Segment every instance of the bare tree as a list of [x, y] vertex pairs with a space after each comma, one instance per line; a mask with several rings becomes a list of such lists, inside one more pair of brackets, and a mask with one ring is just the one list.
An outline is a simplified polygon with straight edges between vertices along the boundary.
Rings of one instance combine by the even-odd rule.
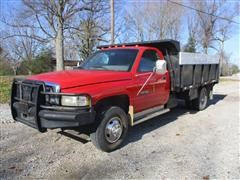
[[101, 36], [105, 33], [103, 32], [101, 33], [97, 27], [97, 23], [91, 18], [87, 18], [89, 19], [81, 20], [80, 26], [82, 31], [77, 33], [75, 36], [76, 37], [77, 37], [78, 44], [77, 46], [79, 51], [80, 57], [84, 59], [88, 57], [93, 52], [96, 45], [100, 40], [101, 42]]
[[97, 45], [101, 42], [108, 42], [107, 38], [107, 34], [110, 32], [109, 15], [110, 6], [108, 1], [102, 0], [95, 0], [97, 1], [93, 1], [88, 5], [89, 9], [82, 18], [78, 18], [73, 24], [77, 24], [74, 29], [70, 29], [68, 33], [69, 38], [68, 36], [67, 40], [72, 45], [68, 46], [74, 51], [70, 51], [74, 57], [79, 57], [76, 59], [84, 59], [90, 55], [95, 49]]
[[[178, 5], [170, 3], [168, 1], [166, 2], [159, 3], [157, 4], [153, 4], [155, 7], [156, 8], [154, 12], [155, 12], [155, 16], [152, 16], [154, 26], [159, 28], [158, 33], [158, 37], [156, 38], [163, 39], [170, 38], [172, 39], [179, 40], [180, 36], [181, 28], [182, 23], [183, 11], [182, 7], [179, 7]], [[150, 10], [154, 8], [153, 6], [152, 8], [150, 8], [148, 12], [150, 13], [154, 11]], [[160, 23], [160, 28], [159, 26]]]
[[221, 0], [215, 1], [217, 0], [209, 1], [206, 0], [202, 1], [191, 1], [192, 5], [194, 5], [197, 10], [195, 14], [195, 27], [197, 31], [198, 42], [201, 46], [203, 48], [203, 52], [207, 54], [210, 48], [218, 52], [220, 63], [220, 69], [219, 74], [226, 74], [226, 68], [230, 67], [228, 61], [230, 58], [230, 56], [227, 56], [224, 49], [224, 45], [226, 41], [230, 38], [230, 32], [232, 31], [233, 23], [233, 19], [238, 13], [239, 4], [235, 3], [230, 3], [225, 0]]
[[215, 16], [210, 16], [207, 14], [202, 13], [201, 11], [206, 12], [210, 14], [217, 14], [220, 4], [219, 4], [215, 1], [208, 2], [206, 1], [194, 1], [192, 2], [194, 5], [199, 11], [197, 11], [197, 20], [199, 21], [200, 29], [199, 27], [200, 43], [201, 43], [205, 53], [207, 54], [208, 53], [208, 49], [211, 45], [213, 48], [212, 43], [214, 40], [214, 32], [216, 31], [216, 27], [217, 19]]
[[223, 68], [224, 60], [227, 64], [227, 59], [229, 59], [229, 56], [228, 58], [224, 58], [227, 56], [225, 56], [224, 47], [225, 41], [229, 39], [228, 32], [229, 34], [229, 28], [230, 22], [227, 22], [223, 24], [222, 25], [218, 31], [219, 31], [218, 35], [214, 38], [219, 42], [219, 45], [220, 43], [218, 51], [220, 58], [220, 67], [219, 74], [221, 75], [223, 71]]
[[64, 58], [64, 42], [65, 32], [67, 29], [74, 28], [74, 25], [69, 22], [82, 12], [89, 10], [88, 6], [90, 2], [81, 1], [77, 0], [40, 0], [42, 1], [34, 0], [22, 0], [24, 8], [19, 19], [21, 18], [21, 24], [16, 25], [15, 23], [9, 24], [13, 27], [30, 28], [34, 28], [38, 30], [38, 33], [27, 37], [35, 39], [41, 42], [54, 42], [55, 52], [57, 61], [56, 70], [64, 70], [64, 63], [63, 65]]
[[[220, 75], [221, 75], [224, 69], [223, 69], [224, 67], [223, 66], [224, 62], [229, 63], [227, 60], [231, 59], [230, 58], [229, 56], [225, 56], [225, 50], [224, 46], [226, 41], [230, 38], [230, 34], [232, 30], [231, 28], [232, 24], [232, 21], [222, 21], [219, 25], [218, 30], [216, 35], [215, 33], [215, 40], [218, 41], [219, 45], [218, 52], [220, 56], [220, 72], [219, 70]], [[224, 15], [224, 18], [231, 20], [238, 14], [238, 10], [237, 6], [235, 6], [232, 12]], [[226, 57], [228, 58], [225, 58]]]
[[133, 35], [137, 41], [149, 40], [164, 39], [168, 38], [175, 39], [179, 39], [180, 34], [181, 30], [181, 24], [183, 12], [182, 8], [178, 6], [167, 1], [157, 1], [145, 2], [133, 2], [131, 7], [127, 13], [125, 18], [128, 29], [127, 33]]
[[198, 34], [198, 29], [199, 23], [196, 18], [195, 16], [190, 16], [189, 15], [187, 24], [188, 28], [188, 32], [189, 36], [196, 40], [198, 35], [197, 32]]
[[32, 35], [35, 34], [33, 27], [32, 29], [27, 29], [15, 28], [11, 33], [11, 34], [15, 34], [19, 36], [13, 36], [8, 38], [3, 41], [2, 45], [5, 51], [5, 53], [9, 63], [11, 66], [15, 75], [16, 75], [17, 69], [19, 66], [21, 61], [24, 60], [32, 60], [37, 54], [39, 50], [42, 46], [41, 47], [40, 42], [32, 38], [27, 38]]
[[136, 1], [134, 2], [133, 2], [131, 7], [129, 7], [124, 18], [125, 22], [126, 29], [125, 34], [129, 36], [126, 38], [126, 41], [143, 41], [144, 39], [144, 18], [143, 13], [144, 15], [143, 3]]
[[185, 13], [188, 17], [187, 25], [188, 29], [187, 28], [188, 32], [188, 41], [183, 48], [183, 51], [190, 52], [197, 52], [198, 46], [197, 48], [198, 44], [198, 28], [199, 24], [197, 20], [196, 21], [196, 16], [192, 16], [192, 11], [190, 12]]
[[[194, 6], [197, 10], [196, 13], [196, 21], [199, 22], [198, 31], [199, 42], [203, 48], [204, 52], [208, 54], [208, 49], [210, 48], [214, 49], [218, 51], [218, 48], [216, 44], [216, 41], [221, 41], [222, 37], [220, 38], [223, 34], [227, 34], [226, 33], [230, 28], [232, 24], [232, 18], [236, 15], [236, 11], [235, 10], [231, 11], [229, 11], [229, 5], [226, 0], [221, 0], [215, 1], [217, 0], [209, 1], [205, 0], [203, 1], [191, 1]], [[225, 41], [226, 36], [224, 35], [225, 37], [224, 36]], [[221, 18], [223, 17], [224, 19]]]

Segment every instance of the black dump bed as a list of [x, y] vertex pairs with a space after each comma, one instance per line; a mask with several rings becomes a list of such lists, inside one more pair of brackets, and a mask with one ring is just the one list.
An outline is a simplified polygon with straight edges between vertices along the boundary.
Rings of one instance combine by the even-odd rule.
[[166, 40], [139, 42], [122, 44], [106, 45], [97, 47], [99, 48], [103, 48], [119, 46], [132, 46], [136, 45], [141, 46], [148, 46], [157, 48], [163, 52], [164, 57], [167, 62], [168, 69], [170, 73], [171, 79], [171, 91], [179, 92], [184, 91], [191, 88], [202, 86], [208, 84], [217, 83], [219, 79], [219, 60], [216, 56], [212, 56], [204, 54], [192, 53], [180, 52], [180, 43], [174, 40], [170, 40]]
[[216, 56], [212, 56], [204, 54], [193, 53], [181, 52], [180, 52], [176, 55], [172, 55], [166, 56], [166, 60], [170, 62], [170, 66], [173, 66], [173, 71], [171, 75], [172, 85], [172, 90], [177, 92], [186, 90], [192, 88], [214, 83], [217, 83], [219, 79], [219, 60]]

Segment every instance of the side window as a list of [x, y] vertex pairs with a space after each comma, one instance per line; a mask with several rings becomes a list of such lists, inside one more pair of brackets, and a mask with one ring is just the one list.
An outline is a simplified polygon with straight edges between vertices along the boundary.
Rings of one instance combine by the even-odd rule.
[[156, 51], [152, 50], [146, 50], [143, 54], [141, 59], [140, 62], [138, 69], [138, 72], [146, 72], [153, 71], [154, 66], [155, 68], [155, 63], [159, 58], [160, 60], [160, 58], [157, 53]]

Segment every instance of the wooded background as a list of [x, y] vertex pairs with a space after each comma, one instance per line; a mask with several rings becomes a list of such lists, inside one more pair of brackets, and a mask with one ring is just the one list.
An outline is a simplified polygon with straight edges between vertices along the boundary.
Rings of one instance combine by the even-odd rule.
[[220, 58], [222, 76], [238, 72], [238, 67], [230, 62], [231, 54], [225, 50], [225, 44], [227, 40], [231, 38], [233, 33], [239, 30], [239, 23], [234, 20], [235, 17], [239, 17], [239, 5], [238, 1], [215, 0], [204, 0], [200, 1], [182, 0], [137, 1], [91, 0], [22, 0], [14, 4], [9, 4], [7, 0], [1, 0], [0, 23], [0, 75], [32, 74], [55, 70], [50, 60], [56, 59], [56, 70], [64, 70], [64, 60], [80, 60], [85, 59], [96, 50], [96, 46], [101, 44], [120, 43], [166, 39], [174, 39], [187, 44], [182, 44], [182, 50], [190, 52], [198, 52], [210, 54], [218, 54]]

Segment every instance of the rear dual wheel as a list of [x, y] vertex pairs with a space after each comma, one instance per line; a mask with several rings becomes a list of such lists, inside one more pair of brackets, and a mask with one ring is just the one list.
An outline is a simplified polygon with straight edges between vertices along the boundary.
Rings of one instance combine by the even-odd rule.
[[201, 87], [199, 94], [198, 98], [197, 98], [193, 100], [186, 100], [185, 102], [186, 106], [190, 109], [195, 109], [199, 111], [203, 110], [207, 107], [208, 97], [208, 93], [206, 88], [204, 86], [202, 89]]

